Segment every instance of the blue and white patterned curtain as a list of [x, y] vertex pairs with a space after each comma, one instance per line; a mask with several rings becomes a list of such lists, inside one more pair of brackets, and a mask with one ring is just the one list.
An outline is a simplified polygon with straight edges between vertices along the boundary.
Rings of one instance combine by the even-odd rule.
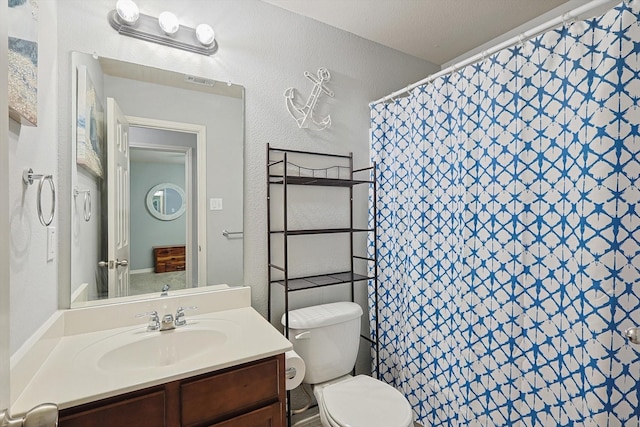
[[[404, 392], [413, 406], [417, 421], [426, 426], [638, 426], [640, 422], [640, 348], [627, 343], [623, 330], [640, 324], [640, 0], [629, 0], [599, 18], [567, 24], [416, 89], [407, 98], [372, 106], [372, 160], [378, 163], [378, 229], [380, 329], [372, 328], [372, 338], [380, 340], [380, 377]], [[370, 287], [370, 308], [374, 301], [374, 289]]]

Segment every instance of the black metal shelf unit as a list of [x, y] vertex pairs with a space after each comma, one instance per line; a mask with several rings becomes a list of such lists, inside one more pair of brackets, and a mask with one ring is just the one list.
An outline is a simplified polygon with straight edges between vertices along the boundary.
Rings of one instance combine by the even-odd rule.
[[[268, 271], [268, 319], [272, 323], [272, 290], [275, 285], [284, 288], [284, 308], [285, 320], [284, 333], [288, 336], [289, 293], [303, 290], [351, 283], [351, 301], [354, 301], [355, 283], [360, 282], [373, 281], [375, 288], [375, 300], [376, 338], [378, 335], [378, 267], [376, 250], [372, 258], [354, 254], [354, 237], [359, 233], [371, 233], [377, 248], [377, 228], [354, 228], [354, 187], [359, 185], [372, 186], [374, 202], [376, 198], [375, 163], [369, 167], [361, 169], [353, 169], [353, 154], [343, 155], [274, 148], [267, 144], [267, 183]], [[345, 188], [349, 196], [350, 226], [341, 228], [289, 229], [288, 216], [289, 186], [307, 186], [340, 187]], [[348, 233], [350, 237], [350, 269], [346, 271], [335, 271], [322, 274], [298, 277], [290, 275], [288, 241], [290, 237], [316, 235], [333, 233]], [[272, 230], [272, 187], [279, 187], [282, 192], [282, 228]], [[282, 235], [282, 265], [278, 265], [273, 262], [272, 239], [274, 235]], [[364, 260], [370, 267], [364, 275], [354, 272], [356, 260]], [[375, 347], [377, 373], [379, 371], [378, 343], [368, 336], [361, 336]], [[301, 159], [314, 166], [303, 167], [293, 162]], [[373, 202], [373, 215], [376, 216], [376, 206]], [[274, 272], [278, 272], [279, 278], [274, 279]]]

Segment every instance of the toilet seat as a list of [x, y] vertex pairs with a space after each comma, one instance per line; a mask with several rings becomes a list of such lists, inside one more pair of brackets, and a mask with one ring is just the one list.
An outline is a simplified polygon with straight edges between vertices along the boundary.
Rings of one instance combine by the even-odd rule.
[[318, 400], [322, 418], [333, 427], [413, 427], [413, 413], [410, 405], [404, 396], [394, 388], [387, 384], [365, 375], [354, 376], [318, 388], [316, 396]]

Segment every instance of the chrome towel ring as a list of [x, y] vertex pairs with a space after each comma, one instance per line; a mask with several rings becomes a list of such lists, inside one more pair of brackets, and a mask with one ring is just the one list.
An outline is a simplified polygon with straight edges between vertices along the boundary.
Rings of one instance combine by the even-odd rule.
[[[39, 220], [45, 227], [50, 225], [52, 223], [55, 213], [56, 193], [52, 175], [47, 175], [35, 174], [31, 168], [23, 170], [23, 180], [26, 185], [31, 185], [34, 183], [34, 179], [39, 179], [39, 182], [37, 194], [37, 209]], [[48, 182], [51, 190], [52, 196], [51, 208], [48, 219], [45, 219], [42, 210], [42, 190], [45, 182]]]
[[77, 198], [82, 193], [84, 193], [83, 216], [85, 221], [88, 222], [91, 218], [91, 211], [92, 203], [90, 190], [78, 190], [77, 187], [74, 191], [74, 198]]

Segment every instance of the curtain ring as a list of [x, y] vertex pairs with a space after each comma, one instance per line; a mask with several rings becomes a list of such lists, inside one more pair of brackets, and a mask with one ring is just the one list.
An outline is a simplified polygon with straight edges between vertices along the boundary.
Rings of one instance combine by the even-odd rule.
[[[53, 180], [52, 175], [44, 175], [40, 177], [40, 180], [37, 193], [37, 210], [40, 222], [46, 227], [52, 223], [54, 217], [55, 211], [56, 194]], [[52, 194], [52, 201], [50, 213], [48, 219], [44, 218], [42, 210], [42, 189], [45, 182], [49, 183]]]

